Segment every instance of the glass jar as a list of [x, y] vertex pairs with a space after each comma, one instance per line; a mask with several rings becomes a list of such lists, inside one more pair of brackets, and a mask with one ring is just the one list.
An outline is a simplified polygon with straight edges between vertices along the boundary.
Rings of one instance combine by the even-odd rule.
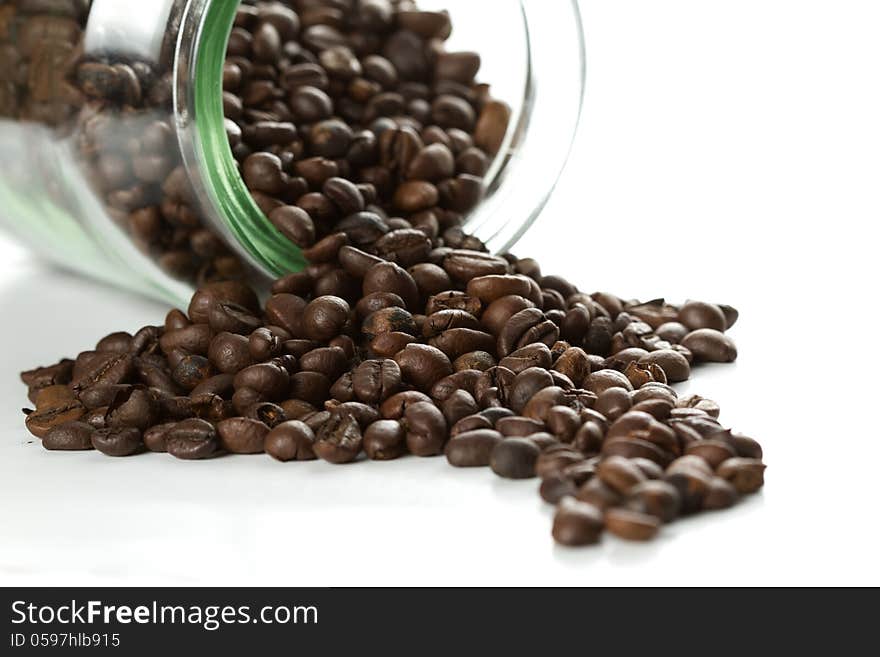
[[[241, 176], [226, 129], [223, 98], [225, 58], [239, 3], [233, 0], [0, 0], [0, 188], [0, 221], [37, 252], [66, 267], [179, 305], [199, 282], [243, 276], [265, 290], [268, 280], [306, 265], [302, 252], [273, 227]], [[548, 3], [542, 0], [421, 0], [419, 9], [449, 9], [454, 27], [446, 48], [479, 52], [482, 62], [479, 79], [491, 84], [492, 95], [509, 120], [482, 179], [483, 198], [465, 217], [464, 228], [499, 253], [509, 248], [531, 226], [552, 191], [568, 157], [581, 111], [585, 68], [581, 24], [576, 0]], [[291, 6], [314, 7], [314, 0], [293, 0]]]

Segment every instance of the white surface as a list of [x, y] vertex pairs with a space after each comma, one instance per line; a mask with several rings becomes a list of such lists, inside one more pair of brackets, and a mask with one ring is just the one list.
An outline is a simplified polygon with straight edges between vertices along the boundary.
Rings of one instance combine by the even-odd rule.
[[324, 464], [278, 464], [265, 457], [240, 457], [188, 464], [158, 454], [115, 460], [93, 454], [49, 454], [27, 436], [18, 410], [26, 401], [17, 371], [75, 353], [108, 331], [161, 321], [164, 309], [44, 268], [6, 243], [0, 243], [0, 341], [4, 346], [0, 388], [0, 584], [254, 584], [289, 585], [436, 584], [879, 584], [876, 473], [880, 455], [875, 396], [876, 259], [880, 169], [880, 42], [875, 38], [880, 11], [874, 2], [745, 0], [739, 2], [584, 2], [589, 44], [589, 99], [577, 154], [544, 219], [516, 251], [544, 260], [588, 290], [607, 289], [625, 296], [711, 299], [738, 305], [743, 315], [733, 332], [742, 356], [736, 365], [698, 369], [687, 388], [719, 400], [724, 421], [762, 441], [769, 466], [765, 491], [734, 509], [672, 524], [653, 545], [630, 545], [607, 537], [597, 548], [573, 550], [555, 547], [549, 535], [551, 512], [536, 496], [537, 482], [503, 482], [487, 471], [459, 471], [436, 459], [332, 466]]

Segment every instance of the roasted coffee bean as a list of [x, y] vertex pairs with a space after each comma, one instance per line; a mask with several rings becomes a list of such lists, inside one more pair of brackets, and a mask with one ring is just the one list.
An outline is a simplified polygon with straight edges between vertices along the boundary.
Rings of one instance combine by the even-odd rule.
[[420, 295], [415, 281], [407, 271], [395, 263], [387, 262], [382, 262], [374, 265], [365, 273], [363, 284], [363, 294], [367, 295], [377, 292], [391, 292], [403, 299], [407, 309], [416, 308], [419, 304]]
[[331, 463], [347, 463], [356, 459], [362, 449], [363, 439], [359, 424], [353, 415], [349, 413], [340, 412], [331, 414], [316, 433], [315, 440], [312, 446], [315, 454], [320, 458]]
[[331, 380], [324, 375], [318, 372], [312, 372], [305, 371], [298, 372], [290, 377], [289, 393], [292, 397], [303, 400], [317, 407], [322, 405], [329, 397], [329, 390], [332, 384]]
[[512, 416], [499, 419], [494, 426], [500, 433], [506, 437], [526, 437], [544, 430], [545, 426], [543, 422], [528, 418], [519, 416]]
[[406, 444], [409, 452], [417, 456], [430, 456], [442, 454], [447, 437], [447, 423], [442, 413], [433, 403], [421, 402], [407, 406], [404, 415], [406, 433]]
[[151, 435], [148, 448], [154, 451], [159, 451], [158, 447], [163, 446], [168, 453], [177, 458], [185, 460], [200, 460], [214, 455], [218, 451], [217, 432], [212, 424], [202, 419], [192, 418], [178, 423], [167, 429], [163, 441], [156, 435]]
[[95, 350], [99, 352], [103, 351], [117, 353], [125, 353], [129, 352], [132, 340], [131, 334], [124, 332], [115, 332], [104, 337], [96, 345]]
[[264, 396], [269, 400], [277, 400], [283, 398], [291, 382], [291, 376], [280, 366], [272, 361], [249, 366], [235, 374], [234, 385], [235, 389], [248, 388]]
[[425, 307], [425, 314], [429, 316], [441, 311], [449, 309], [454, 310], [460, 310], [477, 317], [480, 313], [482, 306], [481, 302], [477, 299], [465, 293], [453, 290], [449, 290], [437, 294], [430, 297]]
[[565, 405], [567, 399], [564, 390], [557, 386], [553, 385], [542, 389], [535, 393], [526, 405], [522, 412], [524, 416], [546, 423], [547, 416], [551, 409], [556, 406]]
[[73, 369], [72, 382], [74, 390], [78, 392], [86, 389], [94, 385], [126, 383], [130, 380], [134, 369], [133, 357], [129, 354], [122, 354], [110, 352], [96, 352], [81, 368], [78, 363]]
[[678, 322], [669, 322], [662, 324], [655, 329], [655, 335], [661, 339], [669, 342], [673, 344], [677, 344], [687, 335], [690, 330], [684, 325]]
[[633, 385], [625, 375], [615, 370], [609, 369], [594, 372], [586, 377], [584, 381], [584, 388], [598, 395], [611, 388], [618, 387], [629, 391], [633, 391]]
[[460, 389], [455, 391], [444, 400], [441, 405], [441, 409], [446, 419], [449, 426], [452, 426], [465, 417], [476, 414], [480, 410], [471, 393], [466, 390]]
[[412, 315], [406, 310], [400, 307], [390, 307], [377, 310], [366, 317], [361, 326], [361, 331], [367, 338], [371, 340], [388, 333], [404, 333], [414, 336], [419, 332]]
[[[425, 338], [429, 338], [441, 335], [445, 332], [454, 329], [463, 329], [476, 330], [480, 328], [479, 320], [471, 314], [463, 310], [455, 309], [444, 309], [427, 316], [422, 332]], [[494, 349], [494, 343], [489, 348], [490, 350]]]
[[195, 355], [188, 355], [183, 358], [172, 371], [171, 376], [174, 382], [184, 390], [188, 391], [192, 390], [213, 374], [211, 362], [207, 357]]
[[379, 420], [369, 425], [364, 433], [363, 440], [364, 450], [370, 460], [391, 460], [401, 457], [406, 451], [406, 432], [400, 422], [396, 420]]
[[26, 411], [26, 418], [25, 423], [28, 430], [35, 436], [43, 439], [49, 431], [61, 425], [82, 419], [86, 412], [85, 408], [79, 401], [71, 400], [47, 408], [34, 411]]
[[452, 465], [458, 467], [465, 467], [486, 466], [490, 464], [491, 456], [495, 448], [503, 439], [502, 435], [496, 431], [487, 428], [485, 429], [477, 429], [457, 434], [446, 445], [445, 452], [448, 462]]
[[702, 507], [704, 499], [709, 490], [711, 479], [711, 469], [708, 473], [696, 467], [690, 466], [682, 466], [675, 468], [668, 468], [665, 480], [677, 489], [681, 498], [682, 513], [691, 513], [697, 511]]
[[552, 534], [557, 543], [568, 546], [579, 546], [591, 544], [598, 542], [605, 527], [602, 510], [591, 504], [565, 496], [560, 501], [555, 514], [553, 523]]
[[93, 449], [91, 438], [94, 428], [88, 424], [80, 421], [72, 421], [54, 427], [47, 432], [42, 440], [43, 447], [48, 450], [57, 450], [68, 451]]
[[270, 221], [280, 233], [294, 244], [302, 248], [309, 248], [314, 244], [316, 236], [316, 228], [310, 215], [301, 207], [285, 205], [274, 209], [268, 216]]
[[545, 417], [545, 423], [549, 431], [555, 438], [564, 443], [571, 443], [582, 424], [579, 414], [571, 408], [564, 406], [554, 406], [548, 412]]
[[763, 457], [763, 450], [761, 446], [757, 441], [750, 437], [738, 434], [731, 434], [731, 443], [737, 453], [737, 456], [755, 459], [761, 461]]
[[494, 424], [486, 417], [479, 414], [463, 417], [455, 423], [450, 430], [450, 438], [454, 437], [460, 434], [481, 429], [492, 429]]
[[155, 425], [143, 432], [143, 438], [144, 444], [147, 450], [153, 452], [158, 452], [163, 453], [167, 451], [167, 440], [170, 432], [177, 424], [177, 422], [168, 422]]
[[580, 347], [569, 347], [557, 358], [552, 367], [556, 371], [568, 377], [576, 387], [581, 387], [589, 374], [591, 370], [589, 359], [586, 353]]
[[636, 485], [646, 481], [646, 477], [639, 468], [628, 459], [618, 456], [611, 456], [602, 460], [597, 467], [597, 474], [602, 481], [621, 495], [625, 495]]
[[690, 378], [690, 365], [685, 357], [673, 350], [669, 349], [661, 349], [650, 353], [640, 358], [638, 362], [643, 365], [656, 365], [661, 367], [669, 382], [677, 382], [684, 381]]
[[677, 488], [668, 482], [657, 480], [650, 480], [641, 482], [629, 489], [626, 504], [629, 509], [654, 516], [664, 522], [670, 522], [678, 516], [681, 508], [681, 498]]
[[409, 344], [393, 357], [400, 368], [403, 379], [422, 390], [429, 390], [440, 379], [453, 373], [451, 361], [443, 352], [433, 346], [418, 344]]
[[536, 463], [541, 451], [536, 444], [526, 438], [507, 438], [497, 444], [491, 452], [490, 465], [493, 471], [498, 475], [505, 478], [517, 479], [530, 478], [536, 476]]
[[[233, 374], [254, 363], [249, 344], [249, 338], [244, 336], [230, 333], [219, 333], [210, 343], [207, 355], [210, 362], [216, 370], [222, 373]], [[265, 329], [260, 328], [252, 336], [259, 332], [266, 333], [267, 339], [271, 339], [271, 333]], [[255, 351], [259, 357], [268, 356], [267, 352], [261, 349]]]
[[619, 505], [623, 499], [619, 494], [609, 487], [598, 477], [594, 477], [589, 480], [578, 489], [576, 496], [578, 500], [588, 503], [603, 511]]
[[681, 344], [692, 352], [695, 359], [699, 361], [712, 362], [734, 362], [737, 357], [737, 349], [732, 340], [725, 334], [710, 328], [703, 328], [692, 331], [682, 339]]
[[764, 485], [764, 473], [766, 466], [760, 460], [753, 458], [734, 457], [726, 460], [718, 467], [717, 475], [730, 482], [739, 493], [744, 494], [754, 493]]
[[612, 423], [632, 408], [632, 403], [630, 395], [626, 389], [621, 387], [610, 387], [599, 393], [594, 409], [603, 415]]
[[250, 419], [254, 419], [264, 423], [269, 427], [272, 428], [287, 420], [286, 415], [283, 408], [278, 405], [268, 402], [258, 402], [244, 409], [243, 416]]
[[677, 401], [676, 406], [680, 409], [695, 409], [703, 412], [713, 418], [717, 418], [720, 414], [720, 407], [716, 402], [698, 395], [691, 395], [681, 398]]
[[736, 457], [736, 451], [732, 446], [721, 440], [716, 440], [708, 439], [695, 442], [687, 446], [685, 453], [698, 456], [704, 459], [710, 466], [713, 470], [718, 468], [723, 462], [731, 458]]
[[456, 359], [463, 354], [475, 351], [484, 351], [495, 348], [495, 338], [488, 333], [468, 328], [451, 328], [428, 340], [430, 344], [444, 353], [452, 360]]
[[546, 478], [542, 479], [539, 489], [539, 494], [544, 501], [552, 504], [556, 504], [566, 497], [573, 497], [576, 493], [578, 488], [572, 479], [560, 473], [561, 474], [554, 474]]
[[470, 369], [472, 370], [485, 371], [497, 364], [491, 353], [483, 351], [475, 351], [463, 354], [454, 361], [453, 365], [455, 372]]
[[443, 259], [443, 267], [454, 280], [464, 284], [477, 277], [495, 274], [505, 274], [509, 271], [507, 262], [502, 258], [485, 253], [463, 250], [453, 250]]
[[535, 308], [527, 308], [520, 311], [511, 317], [499, 332], [497, 348], [500, 355], [506, 356], [513, 352], [517, 349], [533, 343], [543, 343], [549, 346], [555, 343], [559, 336], [559, 329], [553, 322], [547, 319], [543, 312]]
[[263, 453], [265, 438], [269, 431], [269, 427], [261, 421], [244, 417], [234, 417], [223, 420], [217, 424], [216, 430], [220, 445], [226, 451], [236, 454], [248, 454]]
[[518, 349], [502, 359], [499, 364], [518, 374], [529, 368], [536, 367], [546, 370], [550, 368], [553, 358], [548, 346], [542, 343], [535, 343]]
[[105, 415], [106, 426], [113, 428], [120, 427], [135, 427], [143, 431], [154, 424], [159, 418], [160, 409], [157, 401], [153, 394], [145, 389], [132, 387], [118, 391], [108, 406]]
[[130, 456], [140, 451], [143, 446], [142, 435], [138, 428], [120, 426], [94, 430], [91, 434], [92, 446], [105, 455], [117, 457]]
[[692, 331], [699, 329], [712, 329], [723, 332], [727, 327], [727, 322], [724, 314], [718, 306], [708, 303], [696, 301], [689, 301], [682, 306], [678, 312], [677, 321], [684, 325]]
[[575, 448], [586, 454], [594, 454], [601, 450], [604, 438], [603, 429], [599, 423], [592, 421], [587, 421], [576, 432], [571, 444]]
[[713, 477], [710, 481], [709, 488], [703, 500], [703, 509], [708, 510], [724, 509], [733, 506], [739, 498], [739, 494], [736, 487], [729, 481], [720, 477]]
[[311, 428], [301, 421], [291, 420], [277, 425], [266, 434], [264, 441], [264, 448], [267, 454], [282, 462], [294, 460], [301, 461], [314, 460], [316, 456], [313, 450], [313, 445], [315, 441], [315, 435]]
[[660, 520], [653, 516], [648, 514], [621, 508], [614, 508], [607, 511], [605, 515], [605, 527], [611, 533], [626, 540], [645, 541], [653, 539], [660, 530]]

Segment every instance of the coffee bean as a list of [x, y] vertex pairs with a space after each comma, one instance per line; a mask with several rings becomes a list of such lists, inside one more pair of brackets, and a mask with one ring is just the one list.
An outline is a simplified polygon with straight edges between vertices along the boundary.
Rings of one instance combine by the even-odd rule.
[[442, 454], [447, 437], [447, 424], [442, 413], [433, 403], [425, 402], [420, 402], [407, 406], [404, 414], [406, 434], [406, 444], [409, 452], [417, 456], [430, 456]]
[[94, 429], [89, 424], [78, 421], [72, 421], [54, 427], [47, 432], [43, 438], [42, 443], [43, 447], [48, 450], [59, 450], [68, 451], [93, 449], [91, 438]]
[[558, 504], [564, 497], [573, 497], [577, 491], [577, 486], [572, 479], [559, 472], [543, 479], [539, 488], [539, 494], [544, 501], [553, 504]]
[[677, 320], [682, 324], [692, 331], [699, 329], [712, 329], [723, 332], [727, 327], [727, 322], [724, 314], [718, 306], [708, 303], [696, 301], [689, 301], [679, 309]]
[[602, 460], [597, 467], [597, 474], [602, 481], [621, 495], [626, 495], [632, 488], [646, 480], [645, 476], [639, 468], [628, 459], [618, 456], [611, 456]]
[[403, 379], [422, 390], [428, 390], [440, 379], [451, 374], [453, 370], [450, 359], [440, 350], [429, 345], [415, 344], [409, 344], [394, 356], [394, 360], [399, 365]]
[[249, 454], [262, 453], [264, 449], [265, 438], [269, 431], [269, 427], [261, 421], [243, 417], [234, 417], [223, 420], [217, 424], [216, 430], [220, 446], [227, 451], [236, 454]]
[[554, 518], [552, 532], [553, 538], [560, 544], [570, 546], [577, 546], [593, 544], [599, 541], [604, 527], [602, 511], [594, 505], [565, 496], [559, 503]]
[[606, 369], [591, 373], [584, 381], [584, 388], [598, 395], [611, 388], [616, 387], [629, 391], [633, 391], [633, 385], [625, 375], [615, 370], [610, 369]]
[[46, 408], [28, 412], [25, 421], [27, 429], [36, 437], [43, 438], [54, 428], [80, 419], [85, 415], [86, 409], [81, 403], [75, 400], [71, 400]]
[[364, 450], [370, 460], [391, 460], [401, 457], [406, 451], [406, 432], [400, 422], [393, 420], [379, 420], [369, 425], [364, 434], [363, 443]]
[[738, 434], [732, 434], [731, 439], [731, 443], [737, 453], [737, 456], [751, 458], [761, 461], [763, 457], [763, 451], [761, 446], [757, 441], [750, 437]]
[[300, 357], [299, 366], [303, 371], [312, 371], [321, 373], [330, 379], [336, 379], [347, 369], [348, 363], [348, 359], [343, 349], [339, 347], [321, 347], [309, 351]]
[[605, 515], [605, 526], [609, 532], [623, 539], [635, 541], [645, 541], [653, 539], [660, 530], [660, 521], [655, 517], [651, 515], [621, 508], [615, 508], [607, 511]]
[[341, 333], [349, 318], [350, 308], [347, 302], [339, 297], [331, 296], [321, 296], [308, 304], [303, 313], [303, 329], [307, 337], [317, 340], [326, 341]]
[[141, 450], [143, 444], [141, 431], [134, 427], [113, 427], [95, 430], [91, 434], [92, 446], [105, 455], [117, 457], [130, 456]]
[[310, 427], [301, 421], [291, 420], [277, 425], [266, 434], [264, 441], [264, 448], [267, 454], [280, 461], [289, 461], [294, 460], [299, 461], [314, 460], [316, 456], [313, 449], [315, 438], [314, 433]]
[[710, 481], [708, 490], [703, 500], [703, 509], [708, 510], [724, 509], [733, 506], [739, 498], [739, 494], [736, 487], [729, 481], [720, 477], [713, 477]]
[[536, 475], [535, 467], [540, 451], [536, 444], [525, 438], [507, 438], [496, 445], [492, 451], [490, 461], [491, 469], [498, 475], [506, 478], [517, 479], [530, 478]]
[[478, 429], [458, 434], [446, 444], [445, 452], [448, 462], [452, 465], [458, 467], [465, 467], [486, 466], [490, 464], [491, 456], [495, 448], [503, 439], [500, 433], [490, 429]]
[[314, 222], [308, 213], [300, 207], [285, 205], [277, 208], [268, 215], [269, 220], [286, 238], [296, 245], [302, 248], [309, 248], [315, 243], [316, 231]]
[[679, 353], [670, 349], [661, 349], [642, 356], [638, 361], [641, 365], [656, 365], [661, 367], [667, 378], [671, 382], [678, 382], [690, 379], [690, 366], [687, 360]]
[[678, 516], [681, 508], [681, 498], [677, 488], [668, 482], [656, 480], [652, 480], [639, 483], [629, 489], [627, 495], [627, 508], [654, 516], [664, 522], [670, 522]]
[[735, 457], [726, 460], [718, 467], [717, 475], [733, 484], [734, 488], [741, 494], [754, 493], [764, 485], [764, 472], [767, 466], [759, 460], [754, 458]]
[[708, 362], [734, 362], [737, 357], [737, 350], [735, 345], [729, 337], [719, 331], [709, 328], [701, 328], [691, 332], [681, 340], [681, 344], [692, 352], [696, 360]]
[[161, 440], [161, 435], [152, 435], [147, 447], [153, 451], [161, 451], [158, 447], [163, 447], [168, 453], [177, 458], [185, 460], [200, 460], [214, 455], [218, 449], [217, 432], [212, 424], [202, 419], [192, 418], [176, 423], [165, 430], [164, 440]]
[[510, 108], [504, 103], [500, 101], [490, 101], [484, 104], [476, 125], [474, 135], [474, 143], [490, 155], [498, 152], [504, 140], [511, 114]]
[[374, 339], [381, 335], [389, 333], [404, 333], [414, 336], [419, 332], [411, 313], [399, 307], [390, 307], [377, 310], [366, 317], [361, 326], [361, 332], [369, 339]]
[[315, 440], [312, 447], [316, 455], [320, 458], [331, 463], [347, 463], [356, 459], [362, 448], [363, 440], [360, 427], [354, 416], [349, 413], [331, 413], [327, 420], [316, 433]]

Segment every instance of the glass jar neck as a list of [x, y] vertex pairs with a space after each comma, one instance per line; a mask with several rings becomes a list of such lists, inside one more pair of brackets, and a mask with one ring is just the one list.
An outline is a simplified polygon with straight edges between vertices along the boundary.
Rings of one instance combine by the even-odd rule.
[[189, 0], [183, 10], [180, 35], [178, 39], [175, 70], [176, 83], [174, 105], [181, 151], [196, 196], [205, 214], [205, 223], [225, 237], [228, 244], [258, 276], [275, 276], [303, 269], [306, 262], [300, 250], [280, 234], [259, 208], [244, 183], [228, 143], [223, 106], [223, 71], [228, 39], [232, 29], [239, 3], [228, 0]]

